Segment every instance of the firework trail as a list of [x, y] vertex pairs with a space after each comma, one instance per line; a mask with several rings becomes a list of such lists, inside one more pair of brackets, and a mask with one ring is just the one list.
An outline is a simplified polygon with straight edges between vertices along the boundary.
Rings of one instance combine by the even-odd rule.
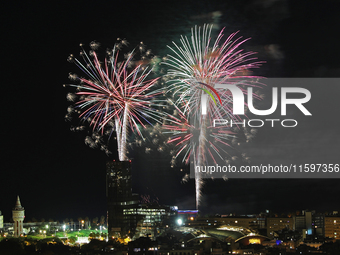
[[[75, 105], [80, 118], [88, 121], [93, 130], [103, 134], [105, 127], [111, 129], [114, 127], [117, 137], [118, 156], [120, 161], [127, 161], [127, 142], [129, 129], [142, 135], [141, 130], [148, 124], [159, 122], [163, 114], [155, 109], [158, 105], [157, 96], [162, 92], [154, 88], [158, 78], [148, 79], [151, 75], [150, 61], [143, 55], [141, 61], [134, 61], [135, 51], [125, 54], [125, 60], [120, 60], [120, 50], [122, 46], [127, 44], [126, 39], [117, 42], [114, 46], [113, 50], [108, 52], [103, 64], [99, 59], [95, 50], [99, 47], [98, 43], [92, 42], [90, 45], [92, 49], [88, 55], [82, 47], [81, 53], [82, 61], [75, 58], [71, 55], [68, 60], [75, 63], [86, 75], [86, 78], [82, 78], [72, 74], [71, 73], [70, 78], [80, 82], [76, 85], [72, 84], [70, 86], [75, 87], [78, 91], [74, 94], [70, 94], [66, 97], [74, 101], [79, 98]], [[145, 46], [142, 42], [140, 48], [141, 53]], [[91, 139], [87, 138], [87, 143], [92, 144]], [[146, 55], [151, 53], [148, 50]]]
[[[229, 155], [230, 159], [231, 157], [226, 149], [230, 147], [228, 142], [235, 139], [236, 129], [234, 132], [231, 128], [221, 127], [223, 126], [214, 127], [211, 123], [201, 127], [199, 122], [193, 122], [188, 120], [186, 115], [175, 105], [174, 106], [176, 110], [176, 115], [170, 116], [170, 124], [163, 124], [164, 133], [170, 133], [172, 137], [168, 140], [168, 144], [174, 144], [177, 149], [173, 157], [174, 159], [184, 154], [182, 161], [187, 164], [190, 162], [190, 157], [193, 157], [195, 165], [204, 165], [207, 160], [207, 156], [211, 158], [216, 165], [218, 160], [223, 160], [226, 164], [229, 161], [225, 161], [225, 155]], [[196, 204], [196, 208], [198, 208], [201, 195], [201, 189], [204, 183], [201, 175], [195, 174]], [[206, 120], [204, 123], [208, 123]]]
[[[234, 40], [236, 33], [232, 33], [223, 43], [223, 28], [213, 43], [211, 37], [212, 25], [205, 25], [202, 27], [195, 27], [192, 31], [191, 39], [182, 36], [180, 40], [181, 46], [173, 42], [174, 47], [169, 47], [173, 54], [168, 56], [164, 64], [169, 67], [168, 71], [166, 75], [168, 89], [179, 98], [173, 102], [184, 116], [181, 117], [190, 121], [190, 125], [198, 127], [197, 144], [190, 146], [184, 145], [189, 135], [179, 137], [175, 127], [174, 130], [175, 137], [172, 141], [183, 150], [187, 150], [185, 157], [192, 154], [194, 161], [194, 166], [201, 166], [207, 163], [208, 154], [215, 161], [211, 151], [206, 149], [213, 144], [208, 141], [209, 130], [213, 119], [219, 119], [240, 120], [240, 117], [232, 114], [232, 95], [230, 90], [221, 88], [217, 85], [234, 85], [241, 89], [244, 94], [247, 94], [246, 86], [260, 87], [260, 84], [253, 81], [260, 77], [250, 75], [249, 69], [258, 68], [262, 62], [255, 61], [254, 52], [245, 52], [239, 47], [249, 39], [238, 38]], [[201, 188], [203, 184], [201, 173], [195, 173], [196, 195], [196, 207], [198, 207], [200, 200]], [[254, 98], [259, 98], [255, 93]], [[177, 122], [181, 126], [181, 122]]]
[[[168, 139], [167, 143], [173, 144], [177, 147], [177, 151], [175, 155], [176, 159], [183, 151], [184, 155], [182, 161], [188, 165], [191, 156], [201, 149], [199, 148], [203, 143], [199, 141], [202, 139], [201, 132], [202, 127], [198, 125], [200, 123], [195, 123], [188, 120], [186, 115], [174, 104], [174, 108], [176, 109], [176, 115], [170, 116], [170, 124], [163, 124], [164, 134], [169, 133], [173, 136]], [[215, 164], [217, 158], [224, 160], [224, 155], [229, 153], [225, 150], [225, 146], [229, 146], [228, 142], [231, 138], [235, 138], [236, 133], [229, 128], [227, 129], [222, 126], [213, 127], [213, 125], [209, 125], [204, 127], [205, 132], [206, 136], [206, 147], [202, 149], [208, 153], [214, 162]]]

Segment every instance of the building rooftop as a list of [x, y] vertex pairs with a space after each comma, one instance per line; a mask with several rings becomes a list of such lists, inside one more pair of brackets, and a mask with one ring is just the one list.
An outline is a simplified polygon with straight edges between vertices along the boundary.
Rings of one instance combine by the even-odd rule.
[[15, 205], [14, 210], [24, 210], [24, 207], [21, 206], [21, 204], [19, 196], [17, 196], [17, 200]]

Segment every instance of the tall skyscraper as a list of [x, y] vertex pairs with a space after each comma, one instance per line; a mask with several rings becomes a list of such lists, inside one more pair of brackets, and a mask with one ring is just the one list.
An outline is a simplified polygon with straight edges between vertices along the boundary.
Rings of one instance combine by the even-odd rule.
[[136, 207], [138, 204], [138, 194], [132, 194], [131, 171], [131, 161], [114, 161], [116, 160], [107, 163], [106, 174], [106, 194], [107, 198], [108, 220], [108, 224], [109, 236], [119, 236], [124, 237], [132, 231], [135, 231], [137, 223], [136, 215], [124, 215], [123, 212], [124, 209]]
[[12, 216], [14, 223], [14, 237], [20, 237], [23, 233], [23, 223], [25, 216], [25, 212], [24, 207], [21, 206], [21, 204], [19, 196], [17, 196], [17, 199], [16, 204], [12, 211]]

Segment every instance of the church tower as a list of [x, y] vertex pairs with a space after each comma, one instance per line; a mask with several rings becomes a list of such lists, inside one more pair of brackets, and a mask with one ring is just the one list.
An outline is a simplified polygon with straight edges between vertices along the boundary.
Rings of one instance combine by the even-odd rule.
[[17, 198], [16, 204], [12, 211], [12, 216], [14, 223], [14, 237], [20, 237], [23, 233], [23, 223], [25, 216], [25, 212], [24, 207], [21, 206], [20, 199], [18, 195]]

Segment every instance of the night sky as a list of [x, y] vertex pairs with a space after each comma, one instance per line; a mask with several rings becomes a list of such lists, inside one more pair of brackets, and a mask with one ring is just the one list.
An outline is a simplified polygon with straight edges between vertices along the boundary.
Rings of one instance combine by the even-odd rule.
[[[225, 34], [237, 31], [246, 38], [253, 38], [245, 44], [247, 50], [257, 51], [259, 59], [267, 62], [256, 74], [268, 77], [340, 77], [340, 51], [337, 38], [340, 22], [339, 1], [279, 0], [203, 1], [158, 1], [154, 0], [128, 1], [40, 1], [2, 4], [1, 13], [1, 70], [2, 74], [1, 177], [0, 208], [6, 222], [11, 221], [11, 212], [18, 194], [26, 211], [26, 219], [40, 218], [59, 220], [81, 217], [99, 217], [106, 214], [105, 181], [105, 163], [115, 158], [114, 154], [109, 157], [98, 149], [90, 149], [84, 142], [86, 132], [70, 132], [71, 123], [65, 121], [66, 108], [71, 104], [65, 98], [70, 89], [62, 86], [69, 83], [68, 72], [81, 74], [75, 65], [66, 61], [70, 53], [78, 55], [80, 42], [87, 46], [94, 39], [102, 44], [99, 52], [112, 47], [118, 37], [128, 39], [132, 48], [142, 40], [154, 54], [162, 57], [169, 53], [166, 46], [179, 39], [181, 34], [188, 35], [192, 26], [213, 22], [213, 13], [220, 15], [215, 21], [220, 29], [226, 27]], [[307, 209], [326, 211], [340, 210], [340, 179], [233, 179], [226, 181], [209, 179], [204, 187], [201, 208], [203, 214], [258, 213], [267, 209], [279, 212], [285, 212]], [[293, 129], [278, 128], [268, 129], [259, 129], [257, 136], [244, 149], [252, 159], [251, 164], [271, 163], [278, 164], [299, 162], [304, 163], [340, 163], [339, 101], [340, 85], [336, 86], [311, 87], [312, 100], [305, 105], [314, 116], [307, 117], [297, 113], [293, 117], [299, 119], [299, 126]], [[170, 167], [170, 158], [168, 154], [156, 152], [145, 154], [145, 146], [131, 150], [130, 155], [133, 160], [133, 192], [150, 196], [151, 200], [158, 200], [160, 204], [177, 205], [182, 209], [195, 209], [194, 184], [192, 180], [183, 185], [180, 180], [189, 167], [179, 164], [174, 168]]]

